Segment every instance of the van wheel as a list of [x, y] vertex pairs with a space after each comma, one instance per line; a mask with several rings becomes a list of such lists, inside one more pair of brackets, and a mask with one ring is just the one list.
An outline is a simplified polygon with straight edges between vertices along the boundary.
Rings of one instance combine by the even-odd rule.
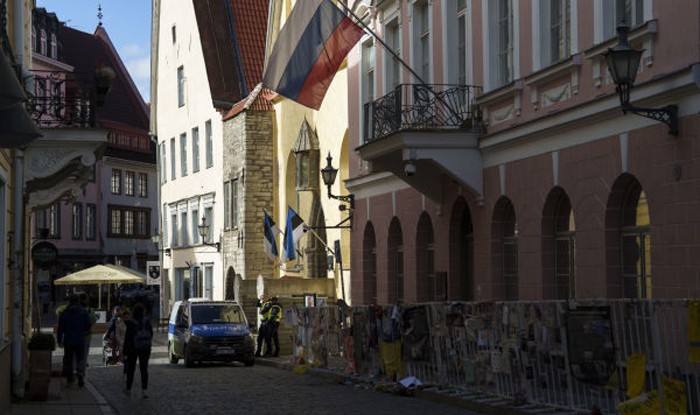
[[194, 360], [188, 355], [187, 348], [185, 348], [185, 349], [183, 352], [184, 357], [184, 361], [185, 367], [192, 368], [190, 367], [194, 367]]
[[171, 364], [177, 364], [179, 360], [179, 359], [173, 352], [173, 348], [174, 346], [169, 342], [168, 350], [169, 362]]

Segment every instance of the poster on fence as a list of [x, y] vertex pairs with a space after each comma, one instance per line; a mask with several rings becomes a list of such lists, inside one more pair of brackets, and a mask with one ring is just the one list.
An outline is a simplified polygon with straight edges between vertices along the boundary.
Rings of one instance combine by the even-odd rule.
[[688, 330], [689, 352], [689, 362], [694, 363], [700, 363], [700, 301], [694, 300], [688, 301]]
[[568, 309], [566, 324], [569, 358], [572, 375], [582, 382], [603, 386], [607, 384], [615, 368], [615, 361], [610, 314], [610, 308], [606, 306], [581, 306]]
[[403, 334], [404, 350], [404, 358], [408, 361], [428, 361], [430, 356], [428, 339], [429, 337], [429, 329], [427, 317], [427, 310], [425, 305], [407, 308], [404, 313], [404, 330]]

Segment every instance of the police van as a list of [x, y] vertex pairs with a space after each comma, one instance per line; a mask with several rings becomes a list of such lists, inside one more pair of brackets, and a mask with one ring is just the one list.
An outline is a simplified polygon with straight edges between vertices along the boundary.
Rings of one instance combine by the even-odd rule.
[[251, 329], [241, 306], [235, 301], [215, 301], [206, 299], [192, 298], [188, 300], [175, 302], [171, 311], [168, 327], [168, 340], [169, 362], [176, 365], [182, 357], [186, 367], [192, 367], [197, 362], [213, 361], [224, 362], [241, 361], [247, 366], [252, 366], [255, 361], [254, 353], [255, 347]]

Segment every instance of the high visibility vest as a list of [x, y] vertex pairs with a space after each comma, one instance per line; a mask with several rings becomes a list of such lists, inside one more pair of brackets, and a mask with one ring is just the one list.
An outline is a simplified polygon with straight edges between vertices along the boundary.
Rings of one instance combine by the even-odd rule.
[[272, 306], [271, 302], [269, 300], [264, 302], [262, 306], [260, 311], [261, 319], [264, 323], [266, 320], [267, 322], [270, 317]]
[[280, 305], [278, 304], [273, 304], [271, 307], [269, 314], [269, 321], [274, 322], [278, 322], [281, 320], [282, 314], [282, 309]]

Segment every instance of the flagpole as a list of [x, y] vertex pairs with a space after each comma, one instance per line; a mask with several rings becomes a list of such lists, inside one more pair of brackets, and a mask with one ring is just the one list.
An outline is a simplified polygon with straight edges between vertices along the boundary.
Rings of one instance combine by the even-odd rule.
[[320, 236], [310, 227], [306, 225], [305, 224], [304, 229], [307, 231], [312, 233], [316, 238], [327, 250], [330, 254], [335, 255], [335, 252], [332, 250], [330, 248]]
[[414, 76], [421, 86], [425, 87], [428, 90], [451, 112], [454, 117], [460, 118], [459, 114], [440, 96], [431, 88], [427, 84], [415, 71], [411, 66], [407, 63], [384, 41], [358, 16], [355, 14], [345, 2], [341, 0], [337, 0], [349, 14], [355, 19], [357, 23], [375, 39], [406, 69]]

